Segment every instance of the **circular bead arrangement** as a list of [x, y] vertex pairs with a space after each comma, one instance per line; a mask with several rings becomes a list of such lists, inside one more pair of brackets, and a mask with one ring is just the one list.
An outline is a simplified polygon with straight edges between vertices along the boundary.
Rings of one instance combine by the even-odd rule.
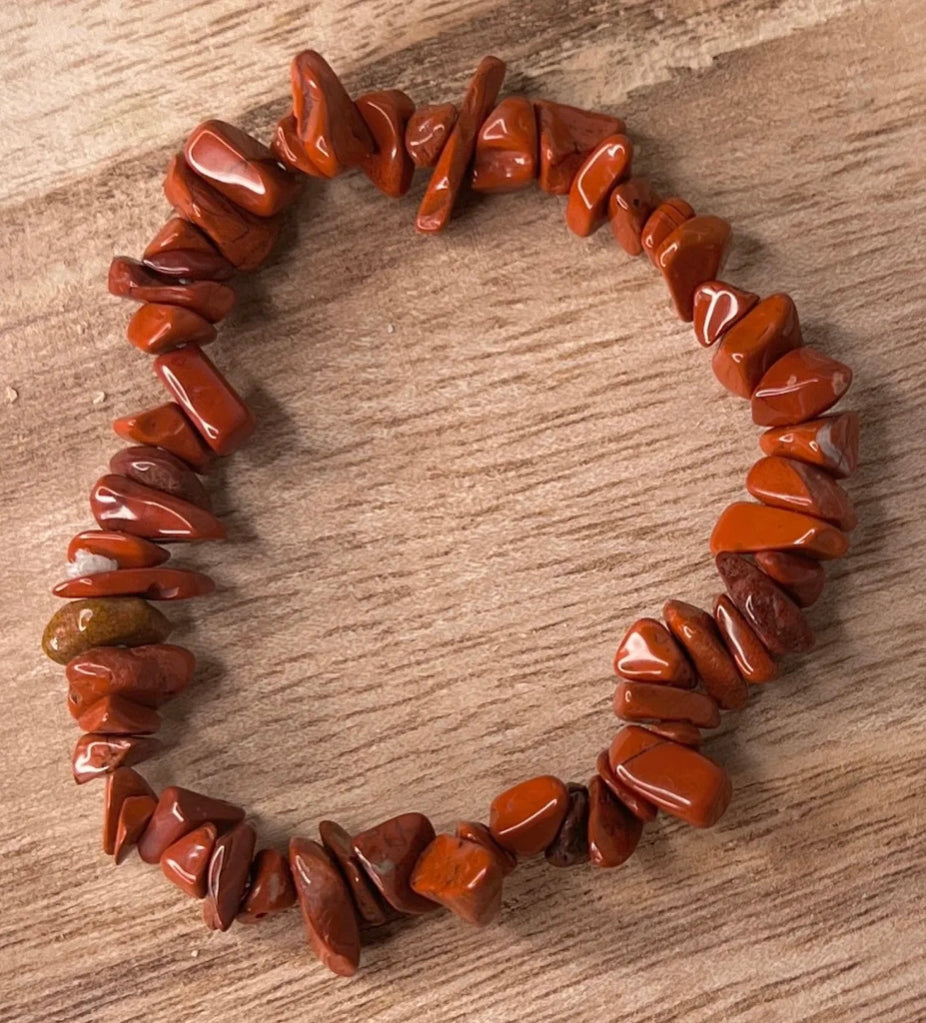
[[[90, 495], [97, 528], [76, 534], [68, 547], [69, 575], [52, 593], [70, 600], [49, 621], [42, 641], [47, 656], [66, 666], [69, 710], [82, 730], [72, 757], [77, 784], [105, 777], [103, 849], [120, 863], [133, 848], [184, 892], [203, 901], [206, 925], [222, 931], [300, 905], [312, 950], [337, 975], [356, 972], [363, 933], [395, 919], [447, 908], [469, 923], [484, 926], [500, 911], [503, 880], [522, 857], [543, 855], [552, 866], [617, 867], [632, 855], [644, 827], [660, 810], [698, 827], [710, 827], [723, 815], [732, 794], [728, 773], [700, 750], [703, 730], [717, 728], [723, 711], [744, 707], [751, 685], [774, 679], [780, 657], [812, 647], [813, 635], [802, 610], [817, 601], [825, 584], [823, 561], [843, 555], [856, 520], [851, 502], [837, 480], [854, 472], [860, 423], [855, 412], [827, 414], [851, 384], [849, 368], [804, 345], [797, 312], [788, 294], [760, 297], [718, 280], [731, 232], [725, 219], [696, 213], [681, 197], [660, 198], [647, 180], [631, 174], [633, 146], [619, 117], [514, 95], [498, 101], [506, 66], [493, 56], [482, 60], [459, 107], [449, 103], [418, 107], [400, 90], [370, 92], [352, 101], [328, 63], [315, 51], [303, 51], [292, 60], [293, 112], [278, 123], [270, 147], [217, 119], [199, 124], [170, 163], [163, 189], [174, 212], [137, 260], [117, 256], [109, 269], [109, 291], [141, 303], [128, 324], [127, 340], [147, 354], [171, 401], [113, 422], [115, 433], [133, 444], [117, 452]], [[724, 589], [709, 613], [679, 599], [665, 602], [662, 619], [643, 617], [630, 626], [616, 650], [614, 711], [622, 724], [586, 786], [543, 775], [519, 782], [492, 800], [488, 824], [465, 820], [440, 835], [422, 813], [405, 813], [352, 836], [332, 820], [320, 822], [318, 839], [292, 837], [286, 855], [258, 844], [241, 807], [172, 785], [157, 794], [133, 767], [158, 751], [159, 707], [190, 684], [196, 659], [183, 647], [165, 643], [173, 625], [150, 603], [209, 595], [215, 584], [202, 573], [168, 566], [167, 543], [220, 540], [226, 535], [199, 475], [243, 445], [255, 427], [250, 410], [204, 352], [236, 300], [228, 280], [263, 263], [279, 234], [283, 212], [298, 198], [307, 180], [331, 178], [357, 167], [387, 196], [404, 196], [418, 167], [432, 170], [416, 221], [421, 233], [442, 231], [464, 186], [489, 194], [537, 185], [548, 194], [566, 196], [567, 227], [585, 237], [609, 221], [617, 242], [630, 256], [644, 253], [664, 277], [677, 314], [713, 352], [712, 368], [723, 387], [750, 401], [763, 455], [749, 471], [745, 486], [757, 503], [736, 501], [720, 514], [710, 541]]]

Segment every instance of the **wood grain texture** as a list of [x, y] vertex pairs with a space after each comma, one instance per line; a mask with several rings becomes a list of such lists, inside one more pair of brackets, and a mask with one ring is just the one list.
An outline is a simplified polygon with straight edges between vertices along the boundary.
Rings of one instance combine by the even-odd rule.
[[[0, 141], [4, 170], [0, 232], [0, 427], [5, 604], [0, 851], [6, 897], [0, 924], [0, 1020], [19, 1023], [207, 1020], [480, 1021], [909, 1023], [926, 1018], [922, 781], [926, 765], [924, 487], [926, 294], [919, 243], [926, 229], [926, 12], [920, 0], [598, 2], [296, 3], [15, 0], [0, 9]], [[116, 446], [109, 420], [162, 399], [146, 359], [122, 340], [128, 307], [105, 294], [105, 269], [114, 251], [137, 254], [167, 211], [159, 189], [165, 161], [197, 120], [219, 114], [263, 135], [286, 108], [286, 60], [306, 44], [327, 53], [352, 90], [399, 85], [420, 102], [458, 98], [477, 58], [490, 51], [510, 61], [509, 90], [620, 111], [638, 143], [638, 165], [662, 187], [734, 222], [735, 244], [726, 276], [749, 289], [795, 295], [808, 339], [856, 369], [851, 405], [863, 413], [863, 463], [849, 486], [862, 522], [812, 617], [819, 646], [726, 723], [707, 748], [732, 771], [735, 799], [719, 827], [703, 834], [665, 820], [647, 831], [635, 859], [615, 872], [557, 871], [530, 861], [508, 879], [501, 922], [480, 933], [443, 916], [400, 927], [365, 950], [362, 972], [349, 982], [330, 979], [308, 954], [296, 914], [224, 935], [206, 932], [198, 909], [134, 857], [117, 871], [99, 851], [100, 785], [73, 787], [68, 756], [77, 733], [65, 710], [63, 673], [37, 654], [69, 536], [90, 523], [85, 494]], [[213, 354], [251, 403], [262, 425], [250, 447], [215, 473], [214, 494], [232, 541], [175, 558], [216, 575], [220, 593], [174, 615], [201, 664], [194, 687], [166, 710], [169, 751], [143, 771], [156, 787], [172, 781], [245, 803], [266, 842], [281, 843], [327, 815], [356, 830], [409, 808], [428, 813], [440, 829], [484, 812], [498, 789], [539, 770], [584, 781], [612, 731], [610, 659], [622, 628], [672, 595], [707, 603], [718, 587], [705, 546], [716, 513], [737, 496], [758, 448], [745, 406], [715, 385], [705, 354], [670, 313], [663, 285], [643, 262], [625, 259], [605, 231], [583, 242], [565, 232], [561, 201], [535, 193], [468, 201], [445, 237], [416, 238], [412, 227], [422, 174], [407, 199], [394, 204], [357, 175], [311, 190], [272, 265], [247, 283]]]

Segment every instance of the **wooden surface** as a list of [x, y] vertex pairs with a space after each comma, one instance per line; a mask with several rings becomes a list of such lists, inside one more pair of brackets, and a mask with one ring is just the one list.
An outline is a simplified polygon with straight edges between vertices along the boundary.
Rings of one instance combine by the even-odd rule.
[[[534, 1023], [919, 1021], [926, 1018], [923, 777], [926, 764], [924, 277], [921, 245], [926, 232], [926, 10], [921, 0], [671, 0], [650, 2], [298, 3], [12, 0], [0, 8], [0, 134], [4, 180], [0, 221], [2, 529], [5, 540], [0, 805], [0, 1020], [18, 1023], [205, 1020]], [[122, 340], [129, 307], [105, 294], [106, 265], [115, 252], [137, 254], [166, 214], [159, 184], [167, 158], [198, 119], [220, 115], [264, 136], [286, 107], [288, 57], [307, 45], [325, 52], [353, 91], [400, 85], [419, 102], [457, 99], [479, 56], [492, 51], [510, 62], [509, 89], [621, 112], [639, 144], [637, 166], [702, 210], [731, 218], [737, 238], [726, 276], [756, 291], [788, 290], [798, 301], [807, 340], [855, 367], [851, 405], [864, 414], [863, 464], [849, 486], [862, 522], [811, 618], [819, 644], [711, 739], [707, 749], [730, 768], [736, 797], [719, 827], [704, 833], [661, 820], [623, 869], [558, 871], [529, 861], [508, 880], [501, 921], [480, 933], [443, 915], [398, 929], [366, 949], [359, 976], [332, 980], [308, 954], [297, 914], [223, 935], [206, 932], [197, 907], [134, 857], [117, 871], [98, 849], [101, 785], [73, 786], [68, 757], [77, 732], [65, 709], [63, 673], [37, 652], [70, 535], [90, 524], [85, 494], [116, 446], [109, 420], [163, 399], [145, 358]], [[439, 828], [484, 812], [496, 791], [536, 771], [584, 781], [612, 732], [610, 658], [623, 627], [672, 595], [707, 603], [718, 587], [705, 546], [715, 515], [735, 497], [758, 448], [746, 407], [715, 384], [707, 355], [669, 312], [663, 285], [643, 262], [626, 259], [606, 232], [582, 242], [564, 230], [562, 201], [534, 193], [467, 202], [445, 237], [416, 238], [412, 225], [424, 175], [403, 202], [386, 201], [359, 175], [310, 192], [272, 265], [246, 284], [214, 356], [253, 405], [262, 427], [249, 448], [214, 474], [215, 498], [232, 540], [175, 557], [215, 574], [221, 592], [173, 615], [202, 665], [192, 689], [166, 710], [169, 752], [143, 769], [156, 787], [174, 781], [246, 804], [264, 841], [280, 843], [329, 815], [355, 831], [409, 808], [428, 812]]]

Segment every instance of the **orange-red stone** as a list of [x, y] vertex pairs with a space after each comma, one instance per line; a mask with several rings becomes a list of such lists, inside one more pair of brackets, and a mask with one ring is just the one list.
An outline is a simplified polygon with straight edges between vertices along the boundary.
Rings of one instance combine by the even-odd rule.
[[455, 830], [456, 837], [481, 845], [492, 853], [496, 858], [505, 877], [514, 870], [517, 865], [517, 858], [515, 854], [499, 845], [492, 836], [488, 827], [484, 823], [469, 821], [458, 821]]
[[224, 539], [226, 534], [224, 525], [208, 511], [180, 498], [138, 483], [126, 477], [108, 473], [99, 479], [91, 492], [90, 502], [92, 513], [101, 527], [118, 529], [148, 538], [164, 541], [196, 541]]
[[617, 649], [614, 660], [615, 674], [632, 681], [656, 682], [683, 688], [692, 688], [696, 682], [695, 674], [683, 651], [663, 624], [653, 618], [641, 618], [630, 626]]
[[153, 303], [177, 306], [193, 311], [212, 324], [228, 315], [235, 303], [235, 292], [228, 285], [212, 280], [181, 281], [153, 271], [139, 261], [123, 256], [116, 256], [111, 262], [108, 277], [108, 288], [111, 294], [143, 303]]
[[765, 372], [752, 394], [751, 404], [753, 421], [760, 426], [790, 426], [816, 418], [833, 406], [847, 392], [852, 380], [852, 372], [849, 367], [807, 347], [787, 352]]
[[296, 170], [306, 175], [314, 177], [324, 177], [320, 170], [314, 165], [307, 155], [298, 134], [295, 116], [291, 112], [277, 123], [270, 145], [270, 149], [275, 158], [291, 170]]
[[632, 142], [625, 135], [615, 134], [604, 139], [586, 156], [570, 185], [566, 210], [566, 222], [571, 231], [581, 237], [589, 236], [603, 224], [607, 218], [608, 201], [612, 189], [629, 174], [633, 152]]
[[822, 563], [808, 558], [778, 551], [761, 551], [755, 553], [755, 561], [762, 571], [788, 592], [800, 607], [809, 607], [818, 600], [824, 589], [826, 578], [825, 569]]
[[733, 286], [717, 280], [703, 282], [695, 291], [693, 299], [693, 322], [696, 338], [702, 346], [709, 347], [718, 341], [726, 331], [743, 318], [759, 302], [759, 295], [738, 289]]
[[204, 574], [189, 570], [155, 567], [138, 569], [119, 569], [101, 572], [66, 580], [52, 588], [53, 595], [64, 598], [77, 598], [132, 595], [143, 597], [149, 600], [169, 600], [186, 599], [212, 593], [216, 589], [213, 580]]
[[356, 107], [367, 126], [374, 142], [374, 151], [366, 156], [361, 165], [364, 172], [374, 185], [387, 195], [396, 198], [405, 194], [410, 187], [414, 171], [414, 165], [405, 148], [405, 128], [415, 108], [414, 103], [403, 91], [393, 89], [363, 94], [356, 100]]
[[657, 252], [664, 242], [681, 224], [695, 216], [694, 208], [681, 197], [672, 197], [660, 203], [647, 219], [641, 232], [641, 248], [655, 266]]
[[746, 704], [748, 696], [747, 687], [725, 645], [714, 620], [708, 613], [688, 603], [677, 600], [668, 600], [664, 606], [663, 613], [666, 623], [674, 637], [684, 648], [693, 665], [704, 689], [722, 709], [740, 709]]
[[430, 168], [435, 165], [442, 149], [457, 119], [457, 110], [455, 105], [451, 103], [425, 105], [418, 108], [412, 115], [406, 128], [405, 141], [406, 149], [416, 168]]
[[472, 187], [476, 192], [493, 193], [509, 192], [529, 186], [537, 177], [538, 146], [537, 125], [533, 104], [522, 96], [510, 96], [500, 102], [481, 125], [476, 139], [472, 175]]
[[769, 429], [760, 436], [760, 446], [766, 455], [780, 455], [796, 459], [820, 467], [839, 479], [852, 475], [857, 465], [859, 441], [859, 418], [857, 413], [851, 411], [819, 418], [795, 425]]
[[194, 655], [185, 648], [171, 644], [159, 643], [133, 647], [100, 646], [83, 652], [69, 661], [66, 667], [69, 706], [72, 716], [76, 717], [103, 696], [117, 695], [147, 707], [156, 708], [183, 692], [192, 678], [196, 663]]
[[139, 349], [149, 354], [156, 354], [189, 342], [208, 344], [218, 335], [215, 327], [207, 320], [196, 312], [182, 307], [157, 303], [145, 303], [138, 308], [128, 323], [126, 334], [128, 341]]
[[174, 216], [167, 221], [144, 250], [143, 261], [146, 266], [166, 276], [187, 278], [193, 280], [227, 280], [235, 275], [236, 269], [218, 250], [206, 235], [189, 221], [181, 217]]
[[714, 606], [714, 616], [720, 631], [742, 677], [752, 683], [759, 684], [768, 682], [777, 677], [778, 669], [775, 661], [744, 617], [725, 593], [716, 598]]
[[254, 923], [269, 916], [289, 908], [295, 904], [297, 898], [290, 868], [285, 857], [273, 848], [265, 848], [258, 851], [253, 860], [246, 896], [241, 903], [237, 918], [241, 923]]
[[384, 822], [355, 836], [352, 842], [354, 851], [367, 874], [387, 903], [401, 913], [414, 915], [423, 914], [437, 909], [436, 903], [422, 897], [411, 889], [409, 881], [417, 859], [435, 836], [433, 827], [427, 817], [419, 813], [405, 813]]
[[165, 851], [180, 838], [201, 825], [210, 822], [221, 832], [245, 818], [243, 809], [225, 801], [202, 795], [191, 790], [175, 786], [169, 786], [160, 793], [156, 809], [138, 844], [140, 857], [147, 863], [156, 863]]
[[156, 805], [153, 795], [137, 795], [125, 797], [118, 815], [113, 855], [117, 865], [123, 862], [145, 828]]
[[87, 530], [75, 535], [68, 544], [67, 557], [69, 562], [74, 562], [81, 552], [101, 556], [116, 562], [117, 568], [141, 568], [152, 567], [162, 564], [171, 557], [167, 550], [145, 539], [125, 532], [113, 530]]
[[118, 822], [121, 809], [126, 799], [133, 796], [141, 796], [154, 797], [154, 793], [144, 778], [130, 767], [120, 766], [106, 776], [102, 834], [102, 849], [108, 855], [113, 855], [115, 850]]
[[363, 868], [358, 857], [353, 848], [351, 836], [336, 822], [329, 820], [322, 820], [318, 825], [319, 836], [324, 847], [336, 862], [350, 890], [355, 905], [362, 921], [372, 926], [377, 926], [386, 922], [394, 912], [385, 902], [369, 876]]
[[848, 536], [826, 521], [789, 510], [744, 502], [735, 502], [727, 507], [720, 515], [711, 536], [710, 547], [713, 556], [725, 550], [737, 553], [752, 553], [764, 550], [777, 550], [806, 555], [823, 561], [842, 556], [848, 550]]
[[596, 761], [596, 771], [612, 793], [636, 816], [643, 822], [654, 820], [658, 812], [656, 807], [618, 779], [611, 766], [608, 749], [604, 749], [599, 754]]
[[227, 931], [235, 920], [246, 891], [256, 840], [255, 830], [243, 821], [216, 839], [206, 874], [206, 894], [203, 906], [204, 921], [210, 930]]
[[165, 849], [159, 860], [161, 869], [165, 877], [192, 898], [201, 899], [205, 897], [207, 889], [207, 873], [218, 831], [215, 824], [207, 822], [184, 834]]
[[603, 868], [616, 867], [628, 860], [635, 850], [642, 834], [643, 822], [613, 795], [601, 777], [596, 775], [588, 783], [588, 849], [590, 861], [596, 866]]
[[851, 501], [846, 493], [825, 471], [799, 461], [779, 456], [769, 456], [756, 461], [747, 475], [746, 488], [751, 495], [764, 504], [796, 511], [829, 521], [843, 530], [850, 531], [857, 525], [857, 516]]
[[496, 858], [484, 846], [446, 834], [438, 834], [421, 854], [414, 868], [410, 881], [412, 889], [421, 896], [443, 905], [465, 921], [477, 926], [485, 926], [496, 917], [501, 907], [503, 873]]
[[700, 728], [687, 722], [647, 722], [641, 726], [657, 735], [688, 746], [699, 747], [702, 739]]
[[72, 756], [72, 774], [77, 784], [83, 784], [106, 775], [121, 766], [133, 766], [156, 754], [161, 748], [160, 740], [147, 736], [125, 735], [104, 735], [100, 733], [84, 733], [77, 741]]
[[498, 795], [491, 804], [489, 827], [493, 838], [503, 847], [520, 856], [538, 855], [554, 840], [568, 809], [569, 799], [566, 786], [558, 779], [548, 774], [523, 781]]
[[694, 297], [696, 289], [706, 281], [714, 278], [723, 264], [730, 236], [730, 225], [726, 220], [713, 216], [696, 216], [686, 220], [669, 235], [655, 251], [654, 262], [663, 275], [680, 320], [690, 322], [693, 318]]
[[538, 100], [534, 104], [537, 117], [539, 141], [539, 171], [538, 182], [541, 189], [550, 194], [567, 195], [573, 180], [586, 157], [596, 146], [609, 136], [625, 133], [625, 124], [620, 118], [546, 100]]
[[114, 420], [113, 425], [114, 432], [124, 439], [140, 444], [160, 447], [180, 458], [200, 474], [207, 471], [214, 457], [179, 405], [172, 401], [155, 408]]
[[659, 204], [659, 199], [647, 178], [633, 176], [620, 183], [612, 190], [608, 203], [608, 214], [612, 230], [617, 241], [626, 253], [632, 256], [640, 255], [643, 251], [641, 239], [643, 229], [648, 219]]
[[111, 473], [125, 476], [151, 488], [168, 493], [211, 511], [211, 500], [198, 476], [180, 459], [163, 449], [145, 445], [123, 448], [110, 458], [109, 467]]
[[78, 725], [86, 732], [115, 735], [151, 734], [159, 730], [161, 722], [160, 715], [152, 709], [118, 695], [106, 695], [77, 714]]
[[674, 687], [658, 684], [625, 681], [618, 682], [613, 701], [615, 715], [622, 720], [633, 722], [659, 721], [688, 722], [701, 728], [716, 728], [720, 723], [719, 707], [713, 698], [703, 693], [680, 690]]

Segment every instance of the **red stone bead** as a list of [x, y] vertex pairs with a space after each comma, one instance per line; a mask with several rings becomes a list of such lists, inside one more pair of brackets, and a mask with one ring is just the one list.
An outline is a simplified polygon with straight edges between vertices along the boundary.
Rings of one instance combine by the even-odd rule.
[[501, 101], [489, 115], [480, 127], [476, 140], [472, 174], [472, 186], [475, 192], [500, 193], [514, 191], [530, 185], [537, 177], [538, 143], [536, 118], [532, 102], [521, 96], [510, 96]]
[[415, 108], [414, 102], [402, 91], [393, 89], [363, 94], [357, 99], [356, 106], [372, 137], [376, 149], [365, 157], [361, 165], [365, 174], [384, 194], [396, 198], [403, 196], [410, 187], [414, 171], [414, 165], [405, 148], [405, 127]]
[[199, 347], [195, 345], [188, 345], [183, 348], [160, 355], [153, 362], [154, 369], [164, 385], [193, 422], [211, 449], [219, 455], [227, 455], [240, 448], [253, 432], [255, 425], [254, 417], [245, 403]]
[[569, 804], [568, 790], [561, 780], [549, 775], [544, 775], [524, 781], [498, 795], [491, 804], [489, 827], [493, 838], [503, 847], [520, 856], [532, 856], [543, 852], [554, 840], [566, 814]]
[[566, 195], [586, 156], [608, 136], [624, 134], [626, 125], [620, 118], [546, 100], [537, 100], [534, 105], [537, 117], [539, 140], [539, 187], [549, 194]]
[[852, 380], [852, 372], [849, 367], [810, 348], [805, 347], [787, 352], [765, 372], [754, 391], [751, 400], [753, 422], [762, 426], [790, 426], [818, 417], [829, 409], [847, 392]]
[[235, 292], [228, 286], [213, 280], [200, 280], [189, 282], [181, 282], [155, 272], [136, 260], [118, 255], [111, 261], [108, 279], [109, 292], [118, 297], [126, 297], [138, 302], [162, 304], [177, 306], [193, 311], [211, 323], [215, 323], [229, 314], [235, 302]]
[[314, 51], [306, 50], [296, 56], [291, 63], [291, 80], [296, 131], [309, 160], [325, 177], [332, 178], [348, 168], [361, 165], [366, 157], [373, 152], [374, 144], [366, 124], [335, 73], [321, 55]]
[[117, 865], [123, 862], [145, 828], [156, 805], [153, 795], [127, 796], [123, 802], [118, 815], [113, 856]]
[[106, 776], [102, 836], [102, 849], [108, 855], [113, 855], [115, 850], [118, 820], [123, 803], [128, 798], [134, 796], [143, 796], [154, 797], [154, 793], [144, 778], [130, 767], [123, 766], [117, 768]]
[[503, 873], [495, 857], [483, 846], [445, 833], [436, 836], [421, 854], [414, 868], [410, 881], [412, 889], [421, 896], [444, 906], [468, 923], [483, 927], [496, 917], [501, 907]]
[[606, 221], [609, 196], [613, 188], [630, 173], [633, 151], [633, 146], [629, 138], [621, 134], [615, 134], [604, 139], [587, 155], [572, 181], [568, 195], [566, 214], [567, 227], [580, 237], [589, 236]]
[[70, 660], [66, 667], [69, 706], [72, 716], [77, 716], [103, 696], [116, 695], [148, 707], [157, 708], [184, 691], [192, 678], [196, 663], [194, 655], [185, 648], [171, 644], [150, 644], [131, 648], [103, 646], [90, 649]]
[[140, 569], [120, 569], [105, 571], [66, 580], [53, 587], [53, 595], [64, 598], [77, 598], [111, 596], [140, 596], [150, 600], [171, 600], [186, 599], [212, 593], [216, 589], [213, 580], [204, 574], [189, 570], [156, 567]]
[[664, 721], [660, 722], [647, 722], [641, 726], [655, 734], [681, 744], [694, 747], [699, 747], [702, 739], [701, 731], [698, 727], [686, 722], [679, 722]]
[[657, 252], [664, 242], [681, 224], [695, 216], [694, 208], [681, 197], [672, 197], [660, 203], [645, 222], [641, 235], [641, 248], [655, 266]]
[[684, 721], [703, 728], [717, 728], [721, 722], [718, 704], [709, 696], [702, 693], [680, 690], [674, 687], [658, 684], [622, 681], [617, 686], [614, 698], [614, 712], [618, 718], [630, 722], [663, 721]]
[[545, 848], [544, 855], [547, 862], [556, 867], [564, 868], [587, 862], [589, 858], [588, 829], [589, 803], [589, 791], [585, 786], [569, 783], [567, 787], [569, 798], [569, 806], [559, 830], [552, 843]]
[[216, 826], [212, 822], [207, 822], [184, 834], [165, 849], [159, 860], [162, 871], [165, 877], [192, 898], [204, 899], [207, 889], [207, 872], [218, 833]]
[[686, 602], [670, 599], [664, 606], [663, 613], [666, 623], [674, 637], [684, 648], [693, 665], [704, 689], [722, 709], [739, 709], [746, 705], [748, 694], [747, 687], [725, 645], [714, 620], [708, 613]]
[[515, 854], [498, 844], [492, 836], [488, 827], [482, 823], [470, 821], [458, 821], [455, 830], [456, 837], [479, 844], [487, 849], [496, 857], [502, 870], [503, 875], [506, 876], [514, 870], [517, 865], [517, 858]]
[[279, 121], [275, 128], [274, 135], [270, 145], [270, 149], [275, 158], [291, 170], [297, 170], [306, 175], [314, 177], [324, 177], [321, 172], [308, 158], [298, 134], [295, 116], [291, 113]]
[[252, 923], [289, 908], [295, 904], [297, 898], [291, 872], [286, 858], [276, 850], [271, 848], [265, 848], [258, 851], [253, 861], [246, 895], [241, 904], [237, 918], [241, 923]]
[[245, 818], [243, 809], [225, 801], [206, 796], [181, 787], [169, 786], [160, 793], [157, 807], [139, 843], [139, 854], [146, 863], [156, 863], [167, 849], [180, 838], [201, 825], [211, 821], [220, 833]]
[[367, 874], [387, 903], [401, 913], [412, 915], [427, 913], [438, 908], [433, 901], [423, 898], [411, 889], [409, 881], [417, 859], [435, 836], [433, 827], [427, 817], [419, 813], [405, 813], [354, 836], [352, 843], [354, 852]]
[[711, 280], [703, 283], [695, 291], [693, 301], [693, 318], [694, 328], [697, 339], [702, 346], [709, 347], [718, 341], [726, 331], [743, 318], [759, 302], [759, 296], [753, 293], [741, 290], [721, 281]]
[[245, 894], [256, 843], [255, 829], [242, 821], [226, 833], [218, 837], [213, 848], [206, 875], [206, 894], [203, 906], [204, 921], [209, 929], [223, 931], [228, 930], [237, 917], [240, 906]]
[[611, 767], [609, 757], [609, 752], [606, 748], [600, 752], [596, 761], [596, 771], [612, 793], [636, 816], [642, 821], [647, 822], [655, 819], [658, 812], [656, 807], [624, 784], [615, 774]]
[[829, 521], [843, 530], [850, 531], [857, 525], [857, 516], [851, 501], [846, 493], [825, 471], [798, 461], [779, 456], [770, 456], [761, 459], [752, 466], [746, 480], [746, 488], [751, 495], [764, 504], [796, 511]]
[[370, 878], [364, 870], [353, 848], [351, 836], [335, 822], [328, 820], [319, 822], [319, 836], [324, 847], [338, 865], [347, 883], [361, 919], [371, 926], [381, 925], [388, 920], [392, 911], [383, 900]]
[[766, 371], [787, 352], [802, 346], [802, 335], [797, 311], [791, 298], [785, 294], [775, 294], [761, 301], [727, 331], [714, 351], [712, 367], [716, 377], [725, 388], [743, 398], [750, 398]]
[[72, 774], [77, 784], [84, 784], [92, 780], [106, 775], [121, 766], [133, 766], [147, 759], [157, 753], [161, 747], [160, 741], [153, 737], [130, 735], [104, 735], [100, 733], [84, 733], [77, 741], [72, 756]]
[[621, 865], [633, 854], [642, 834], [643, 822], [612, 794], [601, 777], [596, 775], [588, 783], [588, 841], [589, 859], [596, 867], [611, 868]]
[[778, 671], [777, 665], [752, 628], [727, 595], [723, 594], [716, 598], [714, 606], [714, 616], [726, 644], [743, 678], [755, 684], [767, 683], [777, 677]]
[[426, 234], [441, 231], [448, 222], [474, 152], [478, 130], [494, 106], [505, 75], [505, 64], [494, 57], [485, 57], [480, 63], [470, 83], [460, 107], [459, 115], [440, 153], [419, 208], [416, 220], [417, 230]]
[[730, 237], [730, 225], [725, 219], [712, 216], [696, 216], [686, 220], [665, 239], [655, 252], [654, 263], [661, 271], [668, 287], [679, 318], [689, 323], [693, 318], [695, 292], [700, 285], [716, 276], [724, 261]]
[[152, 567], [162, 564], [171, 557], [167, 550], [147, 540], [121, 531], [109, 530], [87, 530], [75, 535], [70, 542], [67, 551], [67, 560], [73, 563], [81, 552], [104, 557], [116, 562], [117, 568], [139, 568]]
[[442, 149], [457, 119], [457, 108], [451, 103], [420, 106], [412, 115], [406, 128], [405, 141], [406, 149], [416, 168], [430, 168], [435, 165]]
[[144, 250], [143, 261], [146, 266], [166, 276], [186, 278], [192, 280], [229, 280], [237, 271], [233, 264], [227, 260], [201, 230], [184, 218], [175, 216], [169, 219]]
[[174, 496], [114, 474], [107, 474], [98, 480], [91, 493], [91, 511], [101, 527], [119, 529], [149, 538], [164, 541], [200, 541], [226, 538], [225, 527], [216, 517], [206, 510]]
[[183, 461], [167, 451], [152, 446], [134, 446], [121, 450], [111, 457], [109, 467], [111, 473], [125, 476], [151, 488], [171, 494], [205, 509], [211, 512], [211, 500], [201, 481]]
[[160, 447], [182, 459], [200, 474], [207, 471], [214, 456], [188, 419], [181, 407], [172, 401], [153, 409], [116, 419], [113, 423], [114, 432], [124, 439], [140, 444]]
[[780, 455], [796, 459], [822, 468], [837, 478], [844, 478], [853, 474], [857, 464], [859, 441], [859, 418], [857, 413], [851, 411], [830, 416], [826, 416], [796, 425], [770, 429], [760, 436], [760, 446], [767, 455]]
[[818, 600], [824, 589], [826, 576], [823, 564], [812, 559], [777, 551], [761, 551], [755, 553], [755, 561], [762, 571], [787, 591], [800, 607], [809, 607]]
[[216, 338], [217, 332], [214, 326], [198, 313], [182, 307], [157, 303], [145, 303], [138, 308], [128, 323], [126, 334], [128, 341], [139, 349], [149, 354], [156, 354], [190, 342], [208, 344]]
[[627, 680], [657, 682], [682, 688], [692, 688], [696, 682], [695, 674], [684, 653], [661, 622], [651, 618], [641, 618], [628, 629], [617, 650], [614, 661], [614, 672]]
[[78, 725], [86, 732], [115, 735], [149, 734], [157, 732], [160, 728], [161, 720], [159, 714], [150, 708], [136, 703], [120, 695], [106, 695], [77, 714]]
[[612, 230], [617, 241], [626, 253], [632, 256], [640, 255], [643, 251], [641, 239], [643, 229], [648, 219], [659, 204], [659, 200], [649, 181], [645, 178], [634, 176], [619, 184], [612, 190], [608, 203], [608, 214]]
[[753, 553], [763, 550], [779, 550], [825, 560], [842, 556], [848, 550], [848, 538], [846, 534], [823, 520], [788, 510], [744, 502], [735, 502], [727, 507], [720, 515], [711, 536], [710, 547], [713, 556], [725, 550], [737, 553]]

